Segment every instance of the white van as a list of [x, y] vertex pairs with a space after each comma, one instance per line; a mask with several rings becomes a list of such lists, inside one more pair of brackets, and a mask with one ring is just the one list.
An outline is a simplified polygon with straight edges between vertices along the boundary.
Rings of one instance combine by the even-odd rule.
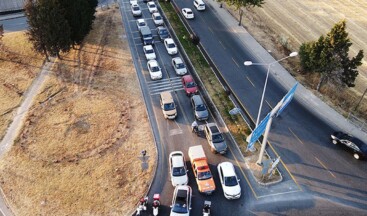
[[205, 10], [205, 3], [201, 0], [194, 0], [193, 3], [196, 8], [198, 11], [202, 11]]

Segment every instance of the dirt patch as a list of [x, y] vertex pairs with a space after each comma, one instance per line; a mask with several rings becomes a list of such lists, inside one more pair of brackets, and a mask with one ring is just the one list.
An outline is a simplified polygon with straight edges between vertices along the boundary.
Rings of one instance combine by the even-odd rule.
[[[62, 60], [57, 62], [53, 72], [37, 98], [13, 147], [0, 161], [0, 183], [13, 211], [18, 215], [129, 215], [139, 199], [146, 191], [153, 176], [154, 167], [157, 156], [148, 119], [127, 42], [121, 41], [120, 36], [124, 34], [119, 10], [115, 8], [107, 11], [98, 12], [92, 31], [88, 36], [82, 46], [62, 56]], [[139, 156], [142, 149], [148, 150], [148, 169], [143, 171]]]
[[40, 70], [43, 62], [43, 57], [33, 52], [31, 44], [28, 42], [24, 32], [16, 32], [14, 33], [6, 33], [2, 40], [2, 45], [0, 45], [0, 90], [0, 140], [3, 137], [8, 126], [12, 120], [16, 110], [23, 98], [23, 94], [28, 88]]

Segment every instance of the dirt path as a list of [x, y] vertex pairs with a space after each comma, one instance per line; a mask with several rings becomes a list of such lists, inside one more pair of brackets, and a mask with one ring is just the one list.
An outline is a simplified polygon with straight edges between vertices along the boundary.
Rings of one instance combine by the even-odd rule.
[[0, 159], [4, 153], [8, 151], [11, 147], [14, 141], [17, 137], [19, 133], [20, 128], [22, 128], [24, 121], [31, 106], [33, 102], [35, 97], [39, 92], [42, 87], [42, 85], [53, 66], [55, 61], [55, 58], [50, 58], [50, 62], [46, 62], [42, 68], [41, 72], [35, 79], [29, 89], [24, 95], [24, 99], [17, 111], [17, 112], [4, 137], [1, 141], [0, 146]]

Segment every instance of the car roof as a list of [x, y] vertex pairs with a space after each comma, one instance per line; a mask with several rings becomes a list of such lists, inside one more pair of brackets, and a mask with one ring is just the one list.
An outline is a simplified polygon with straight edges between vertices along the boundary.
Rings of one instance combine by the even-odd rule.
[[219, 164], [222, 168], [223, 174], [223, 176], [234, 176], [235, 174], [234, 167], [232, 163], [228, 162], [223, 162]]
[[162, 101], [164, 104], [169, 103], [170, 103], [174, 102], [171, 94], [169, 91], [165, 91], [160, 94]]
[[159, 12], [155, 12], [151, 15], [156, 16], [160, 16], [160, 13]]
[[162, 26], [158, 26], [157, 29], [162, 30], [162, 29], [166, 29], [166, 28]]
[[146, 21], [142, 18], [138, 19], [137, 18], [137, 22], [144, 22]]
[[150, 1], [146, 4], [150, 5], [154, 5], [153, 4], [155, 5], [156, 4], [152, 1]]

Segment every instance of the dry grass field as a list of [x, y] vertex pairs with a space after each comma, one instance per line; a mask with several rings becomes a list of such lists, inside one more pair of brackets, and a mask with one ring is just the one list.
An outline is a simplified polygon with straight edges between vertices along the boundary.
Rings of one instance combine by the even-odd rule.
[[[276, 0], [266, 1], [262, 8], [251, 8], [245, 11], [242, 23], [250, 33], [263, 47], [271, 52], [275, 59], [279, 59], [290, 53], [288, 50], [297, 52], [301, 43], [316, 40], [321, 36], [330, 31], [334, 24], [345, 18], [347, 25], [347, 30], [353, 44], [350, 51], [351, 56], [355, 56], [357, 52], [361, 49], [365, 51], [365, 56], [363, 60], [363, 64], [359, 69], [359, 75], [356, 80], [355, 88], [339, 89], [332, 85], [325, 85], [321, 90], [322, 95], [315, 91], [316, 86], [319, 78], [317, 74], [309, 74], [307, 75], [300, 73], [297, 59], [289, 59], [280, 63], [284, 66], [304, 85], [311, 90], [323, 100], [346, 117], [350, 111], [366, 121], [367, 119], [367, 98], [366, 96], [355, 113], [354, 109], [367, 87], [367, 19], [365, 15], [367, 12], [367, 0], [324, 0], [316, 1], [308, 0], [300, 1]], [[232, 14], [238, 18], [238, 13], [232, 10]]]
[[0, 139], [2, 139], [7, 128], [14, 116], [16, 110], [23, 98], [23, 94], [28, 88], [36, 76], [39, 72], [43, 62], [43, 57], [34, 53], [31, 44], [28, 43], [24, 32], [6, 33], [2, 41], [2, 45], [0, 48], [0, 84], [1, 82], [0, 91]]
[[[149, 123], [127, 41], [120, 40], [125, 33], [122, 27], [121, 17], [118, 8], [109, 10], [97, 12], [97, 18], [90, 33], [79, 50], [73, 50], [69, 53], [62, 55], [62, 60], [57, 61], [52, 73], [43, 87], [28, 115], [20, 134], [13, 147], [0, 161], [0, 184], [15, 215], [130, 215], [139, 199], [147, 190], [154, 173], [156, 152]], [[139, 155], [144, 148], [148, 151], [148, 170], [142, 171]]]
[[[332, 27], [333, 25], [341, 20], [345, 19], [347, 24], [347, 30], [353, 44], [350, 51], [351, 56], [355, 56], [359, 50], [363, 49], [367, 53], [367, 19], [365, 15], [367, 12], [367, 0], [321, 0], [317, 1], [309, 0], [298, 1], [280, 0], [269, 0], [264, 4], [262, 8], [258, 8], [248, 11], [247, 17], [261, 26], [265, 26], [273, 31], [268, 33], [273, 35], [279, 42], [284, 43], [292, 50], [298, 50], [301, 43], [316, 40], [323, 34], [325, 35]], [[357, 79], [356, 88], [361, 92], [367, 88], [367, 54], [363, 60], [363, 65], [360, 69], [360, 75]]]

